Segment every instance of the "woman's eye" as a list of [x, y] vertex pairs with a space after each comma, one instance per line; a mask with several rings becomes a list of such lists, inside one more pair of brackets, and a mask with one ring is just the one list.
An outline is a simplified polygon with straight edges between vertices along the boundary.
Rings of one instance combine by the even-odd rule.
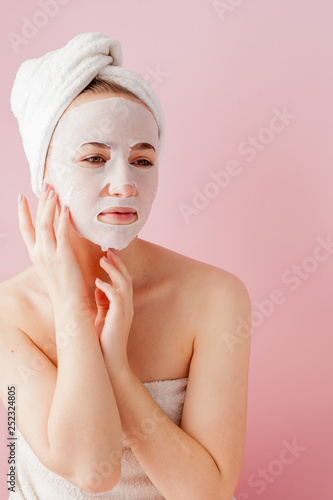
[[82, 160], [83, 162], [87, 162], [91, 164], [96, 164], [96, 165], [100, 164], [105, 163], [105, 159], [103, 157], [96, 155], [98, 156], [94, 156], [88, 157]]
[[134, 163], [140, 162], [144, 162], [146, 163], [141, 163], [137, 166], [145, 167], [148, 167], [153, 165], [149, 160], [145, 159], [140, 159], [133, 162]]
[[[98, 155], [88, 157], [81, 160], [84, 163], [89, 163], [90, 165], [99, 166], [105, 164], [106, 160], [102, 157]], [[131, 163], [138, 165], [137, 166], [139, 167], [148, 168], [154, 165], [147, 159], [138, 159]]]

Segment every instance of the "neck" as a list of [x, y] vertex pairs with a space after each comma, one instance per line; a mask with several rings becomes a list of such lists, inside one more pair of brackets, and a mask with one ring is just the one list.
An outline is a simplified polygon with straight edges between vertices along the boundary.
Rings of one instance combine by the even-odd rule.
[[[100, 259], [107, 253], [102, 251], [100, 246], [95, 244], [88, 240], [77, 235], [71, 228], [70, 233], [70, 241], [83, 275], [87, 288], [89, 302], [92, 310], [96, 310], [95, 293], [96, 288], [95, 281], [97, 277], [110, 284], [111, 280], [100, 265]], [[121, 250], [116, 250], [132, 277], [133, 296], [140, 291], [144, 291], [146, 286], [150, 283], [152, 272], [150, 247], [149, 243], [136, 237], [130, 243], [127, 247]], [[56, 219], [56, 227], [58, 221]]]
[[[102, 251], [100, 247], [86, 239], [80, 237], [71, 230], [71, 244], [81, 268], [88, 290], [89, 296], [94, 302], [95, 283], [95, 279], [99, 278], [106, 282], [110, 282], [110, 278], [103, 270], [99, 263], [100, 259], [107, 253]], [[132, 277], [133, 292], [142, 288], [149, 282], [148, 263], [148, 259], [147, 242], [138, 238], [134, 238], [127, 247], [121, 250], [116, 250]]]

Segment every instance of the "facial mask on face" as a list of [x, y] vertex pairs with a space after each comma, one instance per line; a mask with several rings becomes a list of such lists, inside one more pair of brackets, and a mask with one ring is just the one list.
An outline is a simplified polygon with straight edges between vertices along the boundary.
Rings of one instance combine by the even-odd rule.
[[[59, 197], [60, 206], [69, 206], [74, 229], [77, 234], [99, 245], [105, 252], [108, 248], [123, 249], [136, 237], [148, 218], [158, 185], [158, 157], [159, 149], [158, 128], [152, 113], [143, 105], [121, 97], [112, 97], [86, 103], [70, 110], [61, 118], [56, 128], [50, 147], [48, 166], [50, 182]], [[125, 216], [107, 216], [100, 213], [112, 207], [130, 207], [136, 211], [136, 215], [127, 217], [127, 224], [118, 224]], [[149, 143], [157, 152], [137, 149], [133, 147], [141, 143]], [[87, 144], [93, 142], [110, 146], [105, 149]]]

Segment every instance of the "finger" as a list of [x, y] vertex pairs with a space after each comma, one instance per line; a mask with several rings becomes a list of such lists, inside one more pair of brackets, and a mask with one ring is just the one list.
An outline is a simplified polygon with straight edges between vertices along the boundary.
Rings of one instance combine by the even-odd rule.
[[97, 313], [94, 324], [97, 332], [98, 337], [99, 339], [104, 326], [106, 316], [109, 309], [109, 305], [110, 303], [103, 291], [96, 287], [95, 292], [95, 300], [97, 307]]
[[61, 250], [70, 247], [70, 217], [69, 208], [64, 205], [61, 210], [59, 217], [57, 230], [56, 234], [57, 244], [57, 249]]
[[62, 209], [65, 207], [63, 206], [64, 207], [60, 207], [59, 196], [57, 201], [56, 208], [56, 213], [58, 217], [60, 217]]
[[98, 288], [96, 288], [95, 291], [95, 300], [98, 310], [105, 310], [107, 311], [109, 309], [110, 301], [102, 290]]
[[99, 322], [103, 322], [103, 323], [109, 309], [110, 303], [109, 299], [107, 297], [103, 291], [96, 287], [95, 292], [95, 300], [97, 307], [97, 315], [95, 321], [95, 325]]
[[107, 272], [111, 279], [113, 284], [117, 286], [119, 288], [127, 290], [131, 287], [131, 281], [126, 278], [122, 273], [114, 264], [109, 261], [108, 262], [104, 256], [100, 260], [100, 264], [103, 269]]
[[110, 303], [118, 304], [119, 306], [120, 302], [120, 298], [119, 295], [112, 285], [101, 280], [97, 278], [95, 281], [96, 287], [101, 290], [105, 294], [108, 299]]
[[36, 220], [36, 224], [38, 223], [43, 212], [51, 187], [49, 184], [44, 181], [43, 184], [42, 188], [37, 209]]
[[54, 228], [55, 211], [58, 197], [56, 193], [52, 190], [50, 190], [43, 211], [39, 220], [36, 224], [36, 242], [42, 242], [47, 245], [55, 248], [56, 244], [56, 240]]
[[113, 262], [117, 269], [119, 269], [126, 278], [128, 280], [132, 283], [132, 277], [129, 272], [126, 266], [119, 256], [119, 254], [115, 253], [109, 248], [107, 252], [107, 256], [110, 261]]
[[23, 195], [22, 199], [18, 206], [19, 229], [23, 239], [30, 253], [34, 246], [36, 241], [35, 234], [35, 229], [33, 225], [31, 216], [27, 200]]
[[[130, 294], [124, 293], [126, 294], [119, 294], [119, 288], [116, 290], [113, 285], [100, 280], [97, 278], [95, 281], [96, 286], [102, 290], [105, 294], [109, 300], [111, 304], [113, 304], [117, 307], [123, 307], [124, 313], [126, 316], [134, 313], [133, 307], [132, 294], [132, 290], [125, 290]], [[128, 281], [127, 284], [126, 286], [128, 287]]]

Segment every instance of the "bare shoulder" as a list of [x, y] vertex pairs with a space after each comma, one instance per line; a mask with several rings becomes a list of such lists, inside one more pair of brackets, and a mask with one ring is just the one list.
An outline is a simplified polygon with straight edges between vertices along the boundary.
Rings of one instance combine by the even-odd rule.
[[188, 257], [166, 248], [154, 245], [159, 260], [164, 271], [177, 286], [177, 290], [182, 290], [185, 296], [190, 300], [199, 300], [205, 303], [215, 301], [218, 303], [222, 300], [230, 305], [232, 301], [238, 301], [242, 299], [246, 302], [250, 301], [249, 293], [243, 281], [236, 275], [222, 268]]
[[0, 283], [0, 318], [1, 324], [16, 326], [20, 323], [20, 318], [24, 311], [27, 311], [31, 302], [31, 289], [32, 291], [31, 282], [32, 270], [30, 265], [30, 267], [8, 279]]

